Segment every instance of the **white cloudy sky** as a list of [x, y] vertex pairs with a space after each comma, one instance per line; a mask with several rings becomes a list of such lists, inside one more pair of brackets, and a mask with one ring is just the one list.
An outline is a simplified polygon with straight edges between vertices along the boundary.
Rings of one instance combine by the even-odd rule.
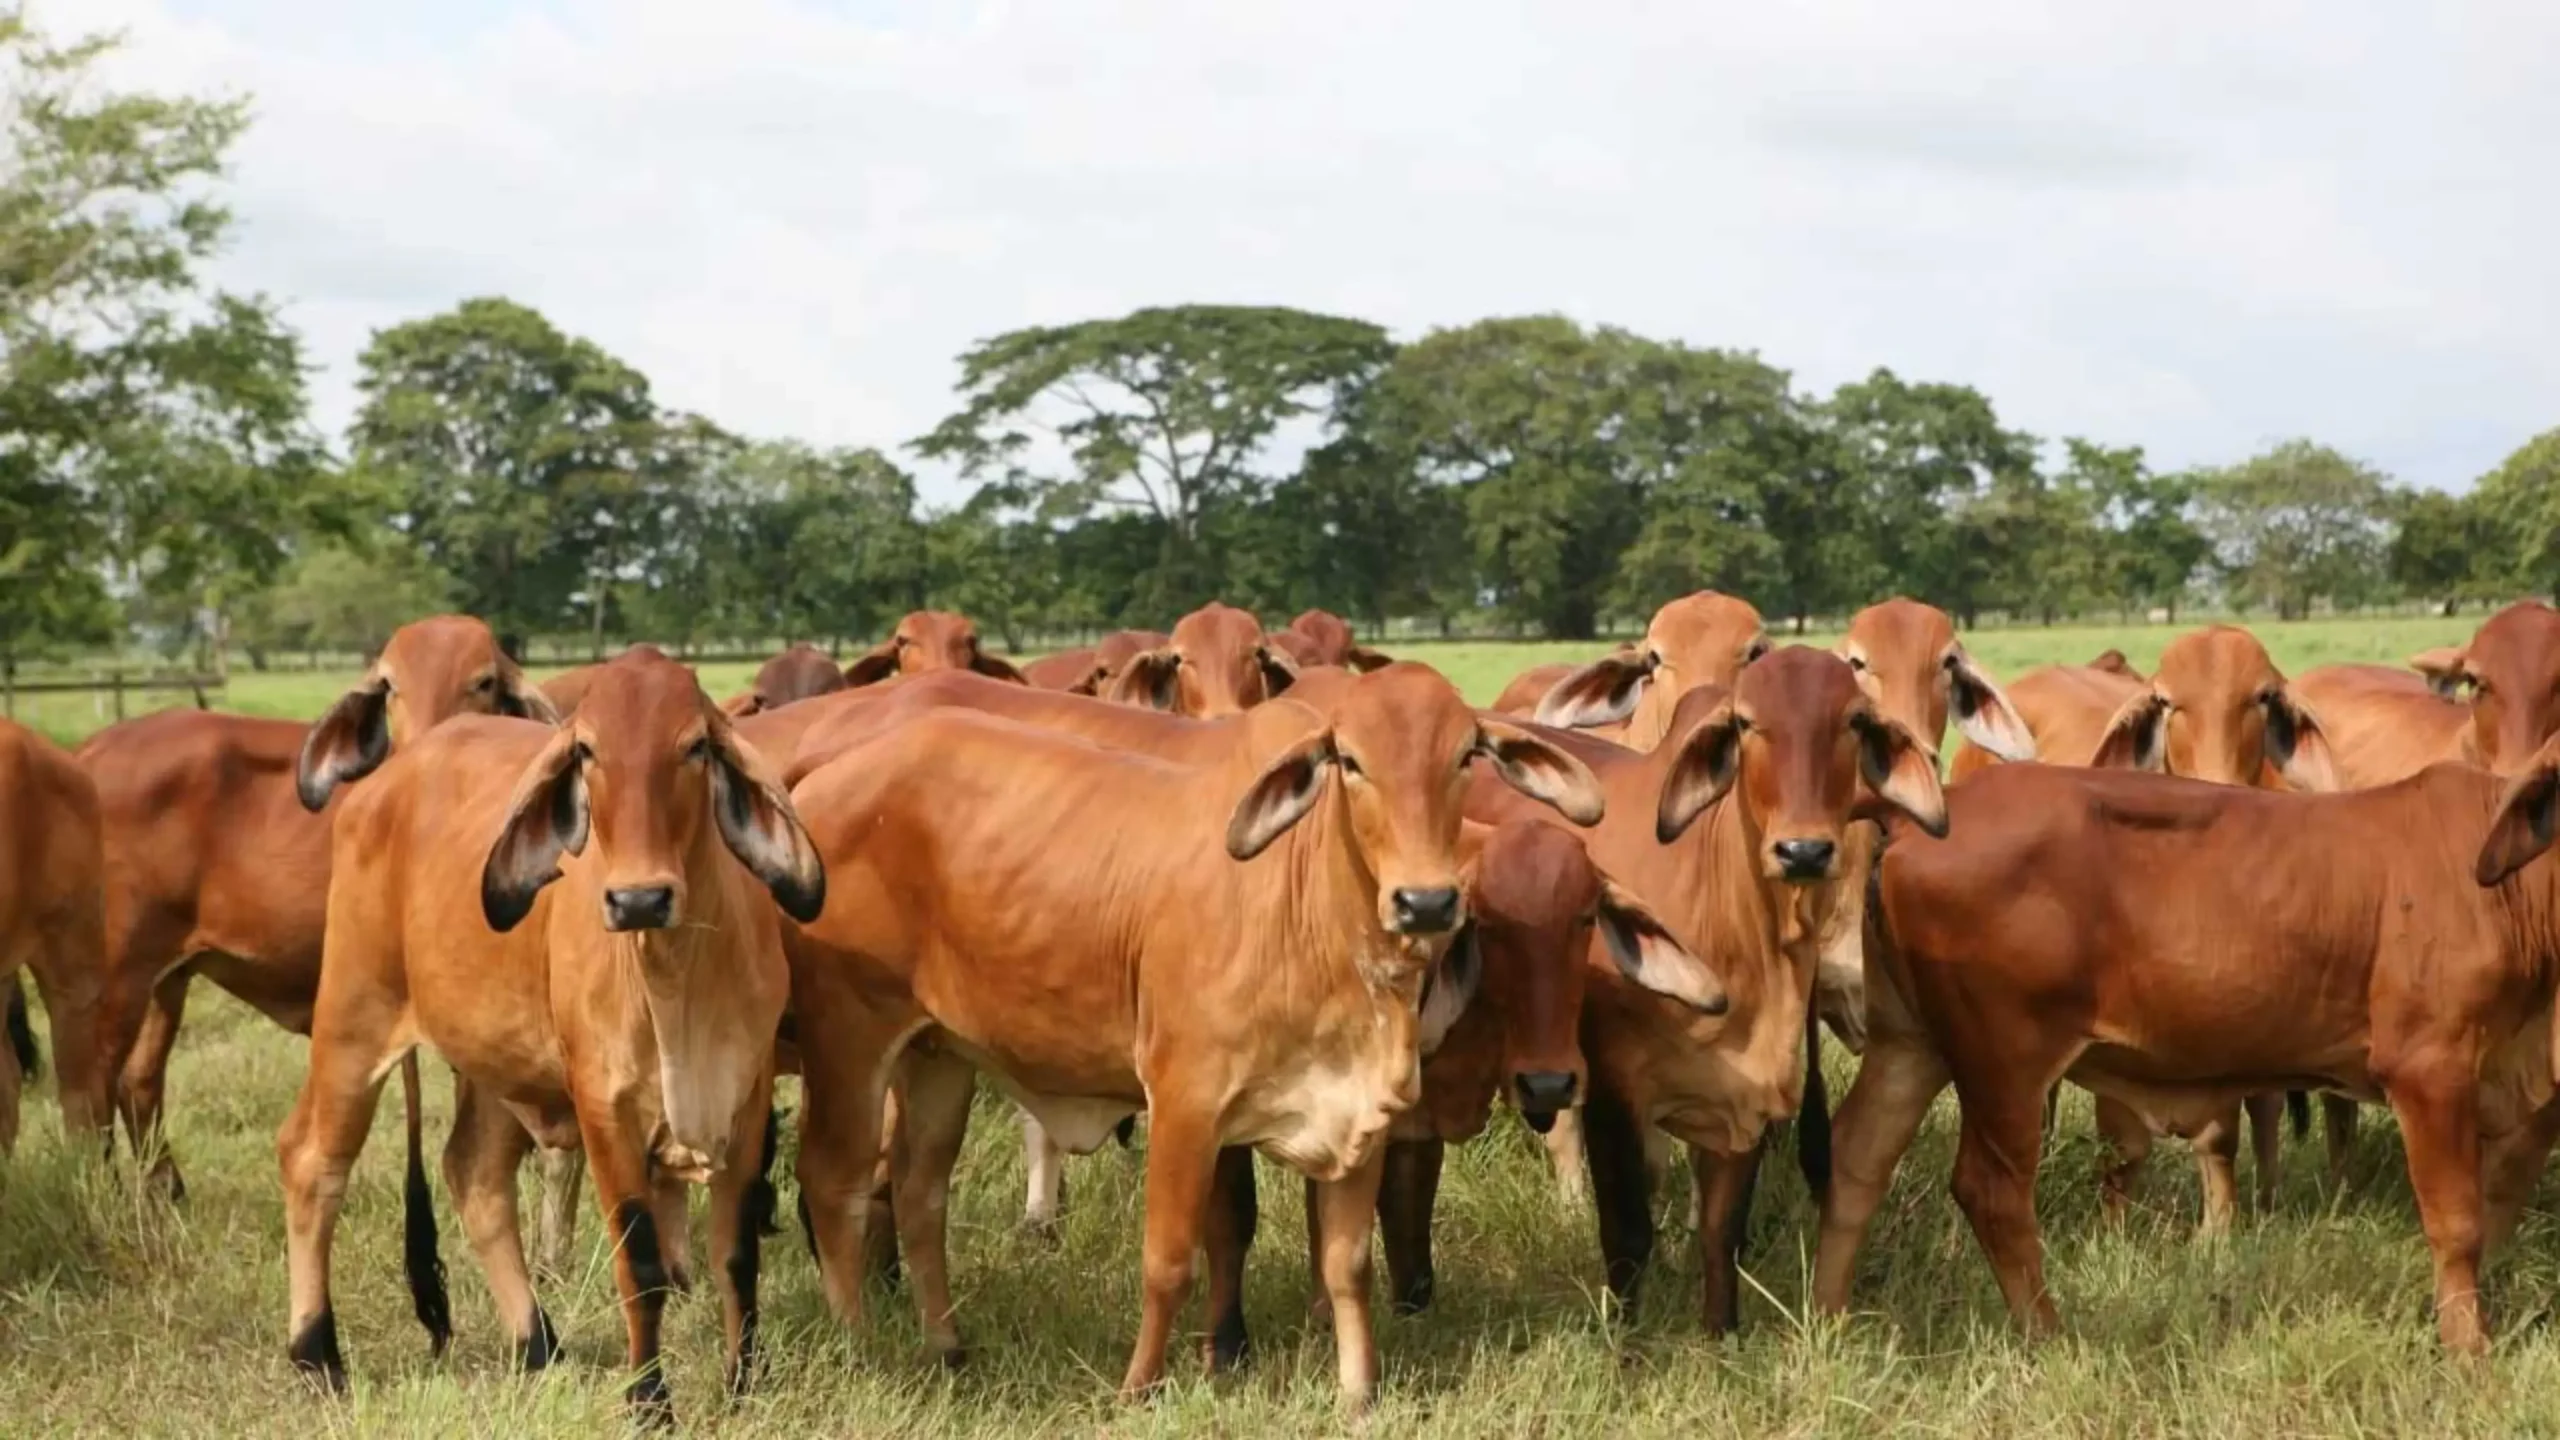
[[2560, 415], [2559, 5], [2117, 0], [1827, 0], [1747, 5], [1525, 0], [1049, 0], [35, 0], [49, 28], [129, 27], [128, 77], [254, 95], [260, 119], [236, 167], [241, 231], [222, 278], [282, 297], [311, 340], [327, 422], [349, 411], [354, 357], [371, 330], [484, 293], [514, 296], [643, 367], [664, 399], [751, 433], [889, 445], [921, 433], [946, 409], [956, 352], [995, 331], [1192, 299], [1285, 304], [1375, 317], [1404, 336], [1490, 314], [1555, 311], [1700, 343], [1750, 348], [1821, 387], [1879, 366], [1983, 387], [2013, 425], [2147, 446], [2163, 465], [2221, 460], [2291, 434], [2314, 434], [2419, 483], [2460, 486]]

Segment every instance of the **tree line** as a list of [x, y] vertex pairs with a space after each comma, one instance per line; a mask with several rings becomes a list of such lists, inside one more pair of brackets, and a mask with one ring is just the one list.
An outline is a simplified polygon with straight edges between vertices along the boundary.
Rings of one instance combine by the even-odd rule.
[[[1273, 307], [1184, 305], [994, 336], [962, 354], [953, 412], [924, 435], [876, 449], [747, 436], [660, 401], [639, 369], [512, 300], [485, 297], [377, 332], [358, 360], [358, 414], [334, 446], [309, 420], [302, 345], [268, 298], [220, 293], [203, 276], [231, 224], [218, 199], [222, 159], [247, 122], [242, 102], [104, 92], [92, 70], [109, 41], [54, 43], [0, 9], [9, 171], [0, 190], [0, 662], [138, 637], [207, 651], [361, 647], [421, 610], [461, 607], [511, 630], [606, 645], [637, 636], [681, 644], [868, 637], [923, 605], [967, 611], [1011, 643], [1164, 620], [1213, 596], [1278, 614], [1318, 605], [1364, 621], [1585, 638], [1698, 587], [1732, 591], [1798, 623], [1900, 592], [1936, 602], [1965, 621], [2159, 613], [2202, 602], [2286, 617], [2409, 601], [2452, 606], [2560, 587], [2560, 428], [2535, 437], [2464, 495], [2413, 488], [2307, 438], [2223, 466], [2163, 473], [2136, 446], [2025, 434], [1976, 389], [1878, 371], [1820, 394], [1747, 350], [1702, 347], [1554, 316], [1493, 317], [1399, 342], [1370, 321]], [[969, 498], [927, 506], [908, 466], [956, 471]]]

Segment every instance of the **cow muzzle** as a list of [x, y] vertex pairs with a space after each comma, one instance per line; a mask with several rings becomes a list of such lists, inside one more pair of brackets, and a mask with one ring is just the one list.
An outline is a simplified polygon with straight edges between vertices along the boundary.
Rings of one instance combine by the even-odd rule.
[[1770, 859], [1776, 878], [1791, 884], [1811, 884], [1833, 878], [1838, 852], [1836, 843], [1827, 838], [1810, 837], [1779, 840], [1770, 844]]
[[1543, 1135], [1551, 1130], [1559, 1113], [1571, 1107], [1579, 1090], [1575, 1074], [1568, 1072], [1522, 1072], [1513, 1077], [1520, 1114], [1533, 1131]]
[[625, 932], [670, 928], [675, 922], [677, 908], [673, 886], [656, 885], [610, 889], [604, 895], [605, 925], [610, 932]]
[[1408, 888], [1396, 889], [1391, 896], [1391, 931], [1404, 935], [1434, 935], [1452, 933], [1457, 928], [1462, 913], [1460, 891], [1454, 887]]

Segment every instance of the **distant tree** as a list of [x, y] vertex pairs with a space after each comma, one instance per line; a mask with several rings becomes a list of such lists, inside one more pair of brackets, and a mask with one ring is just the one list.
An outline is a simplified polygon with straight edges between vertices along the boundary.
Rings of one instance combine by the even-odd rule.
[[1162, 521], [1163, 552], [1152, 598], [1166, 609], [1184, 608], [1220, 588], [1219, 560], [1201, 544], [1207, 516], [1220, 505], [1255, 498], [1271, 478], [1262, 468], [1265, 450], [1285, 425], [1322, 419], [1338, 398], [1383, 365], [1392, 349], [1382, 329], [1370, 323], [1281, 308], [1186, 306], [1140, 310], [1119, 318], [1013, 331], [983, 342], [960, 357], [964, 406], [915, 443], [919, 454], [954, 461], [972, 478], [1001, 484], [1054, 520], [1076, 520], [1098, 508], [1140, 510]]
[[262, 669], [269, 651], [290, 650], [367, 653], [377, 650], [399, 626], [421, 616], [449, 610], [454, 588], [450, 577], [435, 569], [404, 535], [388, 531], [367, 538], [360, 548], [344, 544], [321, 544], [296, 557], [275, 585], [259, 594], [244, 608], [237, 634]]
[[2554, 428], [2525, 443], [2479, 483], [2475, 492], [2480, 514], [2497, 552], [2486, 573], [2492, 584], [2510, 593], [2519, 591], [2550, 596], [2560, 602], [2560, 428]]
[[[1868, 536], [1868, 555], [1848, 558], [1866, 564], [1861, 584], [1841, 582], [1838, 588], [1861, 600], [1899, 591], [1938, 604], [1969, 626], [1984, 606], [2001, 598], [2003, 555], [1984, 528], [1998, 516], [2023, 519], [2035, 503], [2019, 497], [2033, 488], [2034, 438], [2002, 427], [1989, 400], [1968, 386], [1907, 382], [1881, 368], [1866, 379], [1841, 386], [1820, 408], [1837, 453], [1844, 492], [1830, 501], [1831, 523], [1857, 525]], [[1979, 508], [2003, 485], [2008, 499], [1990, 510]]]
[[2394, 530], [2385, 559], [2390, 579], [2407, 597], [2437, 602], [2443, 615], [2452, 616], [2466, 600], [2486, 599], [2502, 593], [2501, 576], [2509, 551], [2495, 518], [2477, 495], [2459, 496], [2432, 490], [2415, 490], [2394, 496]]
[[2292, 440], [2239, 465], [2199, 476], [2201, 524], [2214, 546], [2215, 563], [2235, 601], [2270, 605], [2282, 619], [2303, 618], [2320, 598], [2345, 607], [2369, 602], [2382, 592], [2391, 507], [2389, 482], [2380, 472], [2308, 440]]
[[960, 507], [927, 518], [924, 529], [926, 601], [935, 608], [961, 611], [1002, 636], [1008, 650], [1021, 651], [1028, 634], [1054, 611], [1060, 598], [1052, 535], [1046, 525], [1011, 511], [1005, 487], [990, 485]]

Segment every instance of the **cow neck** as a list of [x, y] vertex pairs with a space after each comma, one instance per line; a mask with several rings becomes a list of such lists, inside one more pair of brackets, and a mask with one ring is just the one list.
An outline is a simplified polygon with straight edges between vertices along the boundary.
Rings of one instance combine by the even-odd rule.
[[1310, 964], [1306, 978], [1314, 982], [1317, 995], [1340, 994], [1338, 982], [1346, 976], [1359, 980], [1362, 992], [1374, 999], [1398, 994], [1411, 1000], [1420, 971], [1405, 958], [1405, 942], [1387, 932], [1379, 922], [1379, 883], [1356, 844], [1343, 780], [1334, 776], [1316, 806], [1277, 841], [1287, 876], [1284, 901], [1285, 933], [1294, 939], [1293, 952]]

